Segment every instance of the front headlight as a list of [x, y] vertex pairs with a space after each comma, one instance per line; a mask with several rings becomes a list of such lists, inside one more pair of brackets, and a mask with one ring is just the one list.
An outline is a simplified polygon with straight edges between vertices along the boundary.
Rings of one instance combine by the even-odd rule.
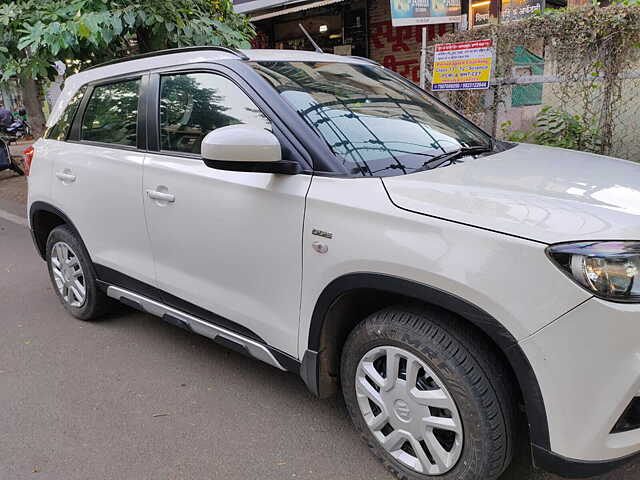
[[621, 242], [617, 241], [605, 241], [601, 242], [585, 242], [553, 245], [547, 249], [548, 255], [561, 269], [582, 286], [586, 288], [596, 295], [609, 300], [624, 302], [640, 302], [640, 242], [636, 241]]

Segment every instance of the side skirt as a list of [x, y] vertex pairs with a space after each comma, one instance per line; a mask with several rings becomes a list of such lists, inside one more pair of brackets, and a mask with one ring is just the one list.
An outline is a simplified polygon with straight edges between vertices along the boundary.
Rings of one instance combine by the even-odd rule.
[[108, 296], [117, 300], [129, 306], [156, 316], [172, 324], [209, 338], [226, 347], [255, 358], [284, 371], [294, 371], [299, 374], [299, 365], [291, 356], [286, 360], [282, 358], [285, 354], [281, 352], [275, 353], [267, 346], [244, 336], [208, 322], [157, 301], [116, 286], [107, 286], [106, 291]]

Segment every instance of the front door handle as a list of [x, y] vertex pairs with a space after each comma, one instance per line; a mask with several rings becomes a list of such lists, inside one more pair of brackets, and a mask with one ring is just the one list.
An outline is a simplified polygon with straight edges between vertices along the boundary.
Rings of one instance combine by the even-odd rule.
[[151, 199], [163, 202], [171, 203], [175, 202], [175, 195], [165, 192], [155, 190], [147, 189], [146, 192]]
[[56, 172], [56, 174], [55, 174], [58, 179], [64, 182], [66, 182], [70, 183], [75, 181], [76, 180], [76, 176], [72, 174], [69, 170], [64, 170], [66, 171]]

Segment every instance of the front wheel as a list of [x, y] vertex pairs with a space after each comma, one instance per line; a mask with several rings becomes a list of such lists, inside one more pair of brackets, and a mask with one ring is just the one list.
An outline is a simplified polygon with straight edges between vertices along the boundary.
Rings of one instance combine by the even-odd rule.
[[457, 317], [441, 310], [415, 306], [399, 306], [373, 314], [352, 331], [343, 349], [341, 364], [341, 376], [344, 398], [353, 422], [373, 452], [385, 466], [403, 480], [424, 480], [436, 477], [446, 480], [495, 480], [511, 462], [514, 427], [514, 400], [507, 373], [489, 345], [479, 336], [473, 336]]

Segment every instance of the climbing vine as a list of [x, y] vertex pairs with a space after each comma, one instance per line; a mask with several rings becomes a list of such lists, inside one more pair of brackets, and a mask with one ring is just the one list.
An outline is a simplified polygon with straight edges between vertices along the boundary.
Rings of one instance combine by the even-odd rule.
[[[617, 119], [629, 107], [630, 99], [637, 97], [640, 79], [628, 72], [640, 72], [640, 5], [629, 2], [602, 8], [596, 5], [560, 10], [547, 10], [526, 20], [447, 34], [438, 41], [445, 42], [465, 41], [492, 38], [496, 46], [495, 76], [497, 84], [488, 109], [495, 111], [506, 102], [510, 90], [509, 79], [514, 77], [515, 48], [520, 45], [546, 59], [545, 76], [551, 82], [558, 109], [572, 115], [580, 115], [583, 124], [595, 126], [598, 133], [597, 150], [601, 153], [611, 153], [615, 130], [620, 123]], [[640, 108], [636, 102], [635, 108]]]

